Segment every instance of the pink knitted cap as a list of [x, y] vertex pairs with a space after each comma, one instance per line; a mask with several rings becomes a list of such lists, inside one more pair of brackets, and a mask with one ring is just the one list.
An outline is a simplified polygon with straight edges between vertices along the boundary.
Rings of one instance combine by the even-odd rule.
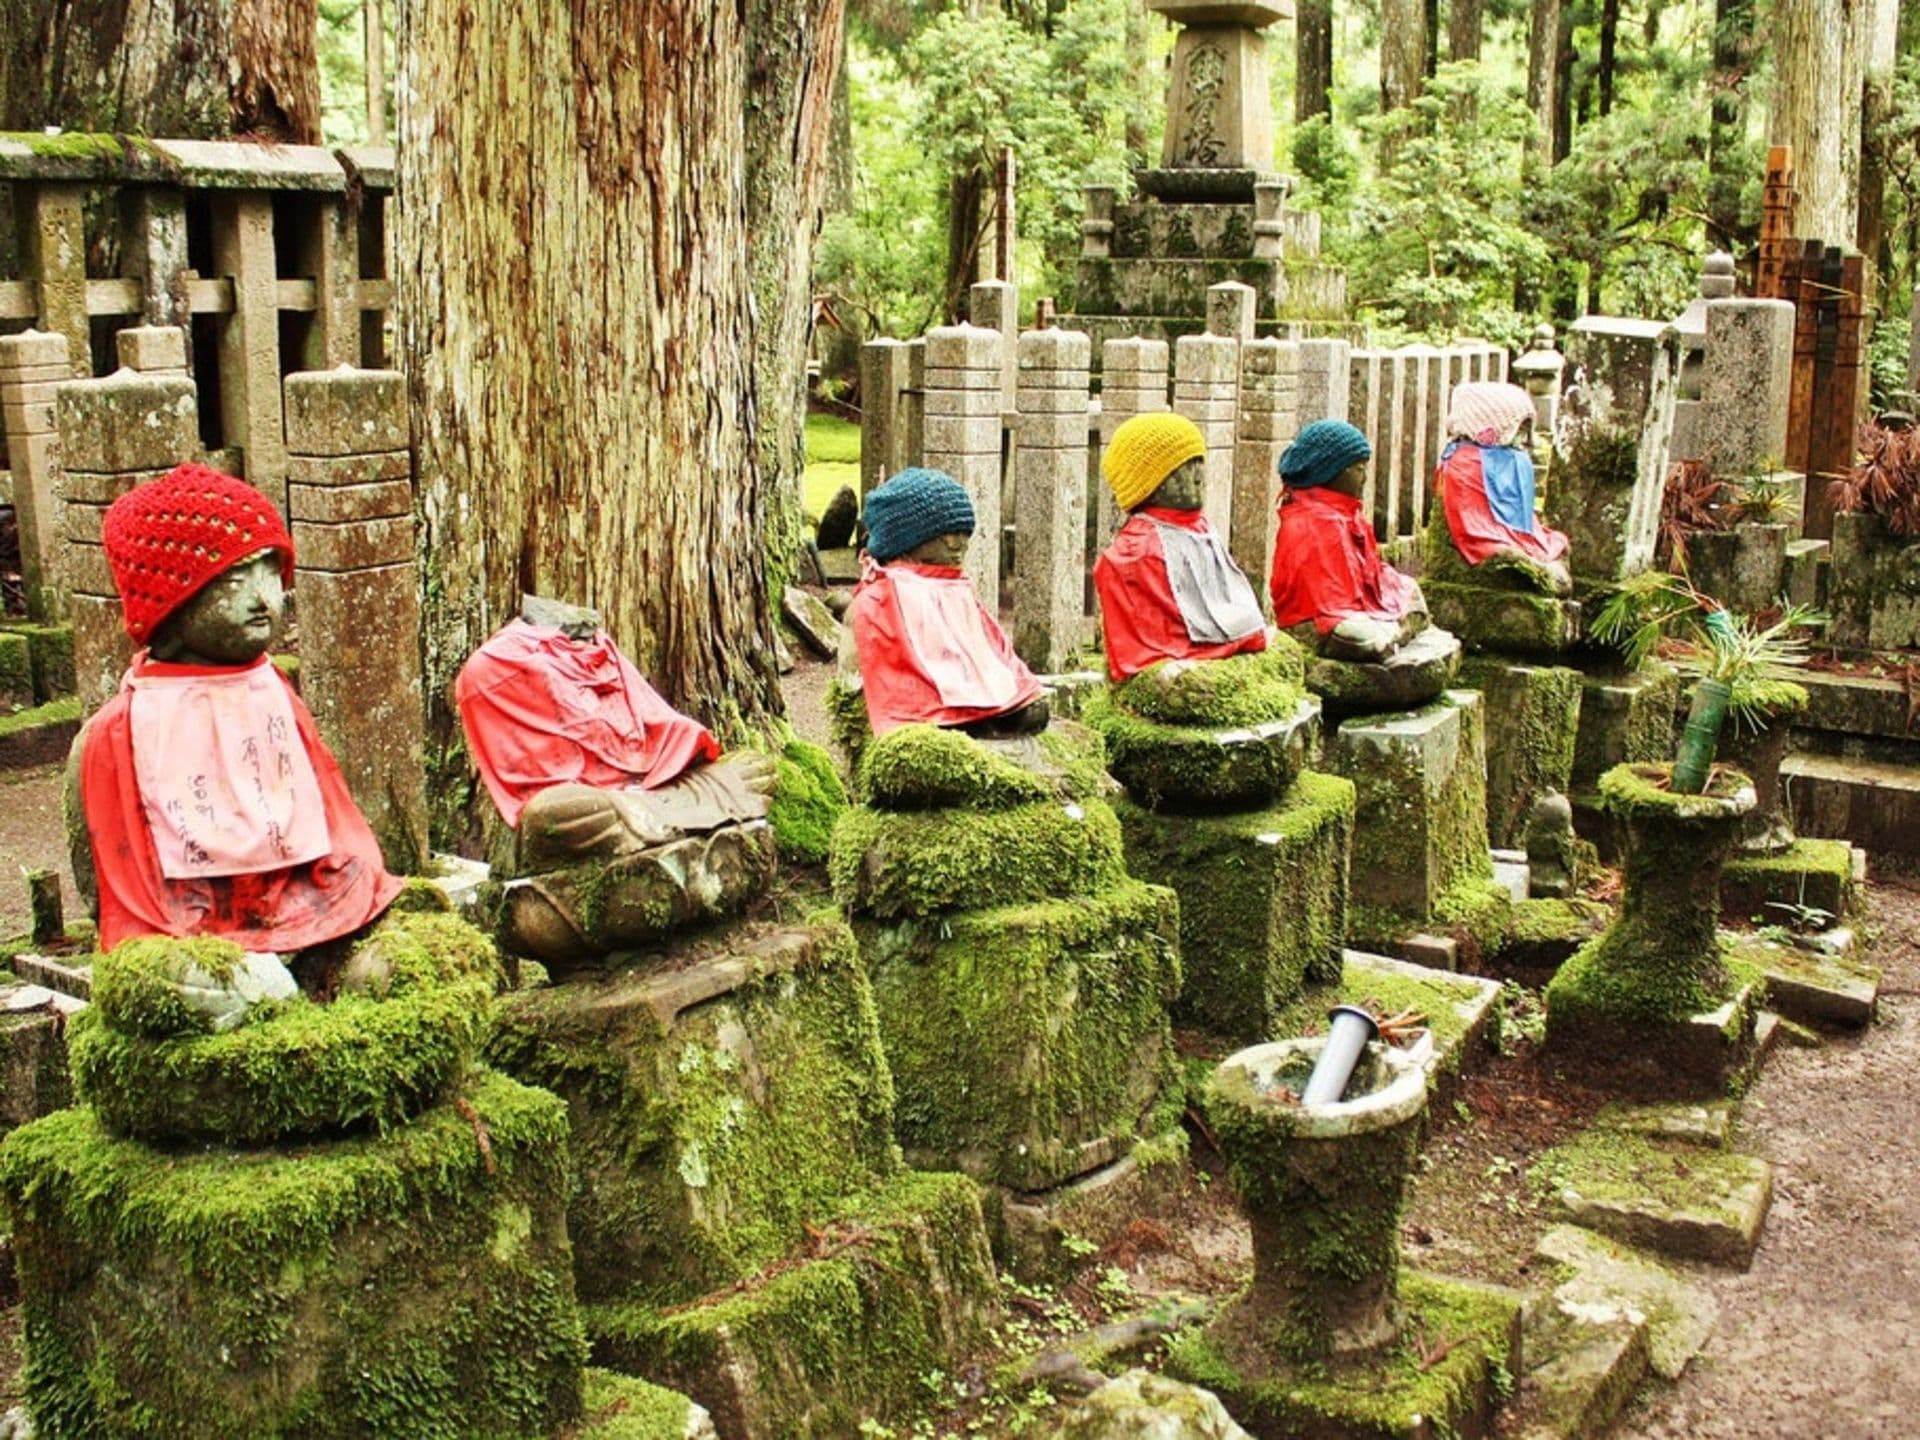
[[1448, 436], [1466, 439], [1481, 445], [1510, 445], [1524, 424], [1535, 420], [1533, 400], [1522, 387], [1508, 382], [1465, 382], [1452, 391], [1446, 422]]

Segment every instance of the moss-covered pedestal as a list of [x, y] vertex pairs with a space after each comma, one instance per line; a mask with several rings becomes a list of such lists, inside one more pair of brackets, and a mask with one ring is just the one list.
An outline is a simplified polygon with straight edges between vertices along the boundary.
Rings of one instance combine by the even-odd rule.
[[[1218, 1393], [1236, 1419], [1258, 1437], [1374, 1437], [1485, 1433], [1497, 1373], [1516, 1361], [1520, 1297], [1401, 1271], [1399, 1248], [1401, 1208], [1428, 1096], [1425, 1065], [1411, 1053], [1371, 1044], [1340, 1103], [1306, 1106], [1298, 1098], [1325, 1039], [1311, 1038], [1253, 1047], [1224, 1061], [1207, 1087], [1206, 1106], [1253, 1230], [1255, 1278], [1204, 1331], [1173, 1342], [1167, 1370]], [[1453, 1342], [1438, 1360], [1417, 1354], [1410, 1338], [1422, 1333]]]
[[1461, 684], [1485, 696], [1488, 836], [1494, 848], [1523, 848], [1528, 821], [1536, 801], [1550, 792], [1564, 796], [1570, 792], [1583, 686], [1580, 672], [1567, 667], [1532, 664], [1495, 655], [1471, 656], [1462, 667]]
[[1759, 991], [1757, 972], [1726, 956], [1717, 933], [1722, 865], [1734, 846], [1742, 819], [1755, 805], [1752, 783], [1740, 772], [1717, 767], [1702, 795], [1682, 795], [1665, 788], [1671, 765], [1618, 766], [1601, 779], [1601, 802], [1625, 829], [1625, 889], [1618, 917], [1605, 932], [1585, 945], [1561, 968], [1547, 988], [1549, 1049], [1566, 1058], [1604, 1068], [1614, 1087], [1675, 1097], [1722, 1093], [1750, 1061]]
[[911, 1164], [964, 1170], [978, 1179], [1023, 1192], [1046, 1190], [1125, 1157], [1137, 1142], [1170, 1128], [1158, 1102], [1173, 1065], [1167, 1009], [1180, 988], [1176, 902], [1171, 891], [1128, 878], [1097, 737], [1075, 725], [1057, 724], [1038, 740], [990, 745], [929, 726], [906, 726], [868, 743], [859, 776], [863, 802], [836, 827], [830, 868], [836, 897], [853, 918], [896, 1088], [895, 1130]]
[[1672, 756], [1682, 691], [1681, 676], [1671, 665], [1650, 660], [1637, 670], [1588, 671], [1584, 674], [1570, 792], [1579, 833], [1597, 847], [1600, 857], [1611, 862], [1619, 853], [1621, 841], [1616, 821], [1599, 805], [1599, 778], [1616, 765], [1659, 762]]
[[1089, 704], [1088, 720], [1107, 740], [1110, 769], [1128, 789], [1128, 798], [1117, 803], [1128, 867], [1135, 876], [1178, 890], [1183, 982], [1176, 1013], [1184, 1022], [1241, 1042], [1267, 1038], [1274, 1021], [1312, 979], [1337, 979], [1345, 936], [1354, 787], [1343, 779], [1305, 769], [1316, 749], [1320, 705], [1301, 689], [1302, 655], [1292, 641], [1280, 636], [1267, 652], [1218, 660], [1164, 662]]
[[1445, 521], [1437, 515], [1423, 537], [1425, 569], [1421, 587], [1434, 622], [1457, 635], [1469, 651], [1550, 660], [1569, 651], [1582, 636], [1582, 606], [1578, 600], [1560, 598], [1544, 592], [1533, 575], [1496, 557], [1477, 567], [1468, 564], [1453, 545]]
[[1397, 711], [1423, 705], [1435, 699], [1455, 680], [1463, 649], [1458, 639], [1448, 631], [1434, 626], [1416, 635], [1384, 662], [1364, 663], [1315, 656], [1307, 663], [1304, 680], [1309, 690], [1321, 698], [1326, 715], [1336, 717]]

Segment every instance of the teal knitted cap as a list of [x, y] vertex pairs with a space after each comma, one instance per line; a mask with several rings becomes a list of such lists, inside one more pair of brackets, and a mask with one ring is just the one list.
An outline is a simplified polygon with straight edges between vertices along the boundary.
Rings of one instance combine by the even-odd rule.
[[1296, 488], [1309, 488], [1333, 482], [1347, 467], [1370, 458], [1371, 448], [1366, 437], [1358, 428], [1344, 421], [1325, 419], [1307, 425], [1281, 455], [1278, 467], [1284, 483]]
[[867, 496], [863, 517], [868, 531], [867, 550], [876, 561], [886, 563], [941, 535], [964, 533], [971, 536], [976, 526], [974, 507], [965, 490], [950, 475], [932, 468], [914, 467], [899, 472]]

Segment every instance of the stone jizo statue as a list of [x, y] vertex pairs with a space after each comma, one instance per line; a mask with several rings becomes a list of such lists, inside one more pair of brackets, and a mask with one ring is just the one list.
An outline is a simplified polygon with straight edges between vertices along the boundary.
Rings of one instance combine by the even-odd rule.
[[869, 723], [876, 736], [911, 723], [931, 723], [984, 737], [1029, 734], [1046, 728], [1050, 711], [1037, 678], [1016, 654], [997, 620], [985, 609], [960, 567], [976, 525], [973, 504], [960, 484], [941, 471], [916, 467], [899, 472], [866, 497], [865, 517], [868, 533], [865, 567], [848, 615], [855, 643]]
[[1497, 583], [1561, 597], [1571, 593], [1567, 536], [1542, 524], [1535, 513], [1535, 476], [1530, 442], [1535, 413], [1532, 399], [1521, 386], [1492, 382], [1469, 382], [1454, 389], [1445, 423], [1450, 438], [1434, 479], [1454, 547], [1468, 565], [1485, 568]]
[[1102, 459], [1102, 472], [1128, 519], [1095, 565], [1110, 678], [1117, 683], [1167, 659], [1214, 659], [1266, 649], [1266, 625], [1254, 590], [1203, 513], [1206, 446], [1198, 427], [1181, 415], [1158, 413], [1132, 416], [1117, 428]]
[[1270, 579], [1275, 624], [1326, 658], [1369, 663], [1386, 660], [1431, 623], [1419, 584], [1384, 562], [1362, 503], [1371, 446], [1362, 432], [1344, 421], [1323, 420], [1307, 425], [1281, 455], [1279, 469], [1284, 485]]

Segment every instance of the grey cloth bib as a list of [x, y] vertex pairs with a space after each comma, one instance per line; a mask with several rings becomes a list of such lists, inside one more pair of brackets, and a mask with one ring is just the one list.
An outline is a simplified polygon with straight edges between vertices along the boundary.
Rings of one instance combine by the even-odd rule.
[[1195, 531], [1154, 520], [1172, 590], [1191, 641], [1196, 644], [1213, 645], [1240, 640], [1264, 628], [1264, 618], [1249, 581], [1231, 557], [1217, 535], [1210, 531]]

